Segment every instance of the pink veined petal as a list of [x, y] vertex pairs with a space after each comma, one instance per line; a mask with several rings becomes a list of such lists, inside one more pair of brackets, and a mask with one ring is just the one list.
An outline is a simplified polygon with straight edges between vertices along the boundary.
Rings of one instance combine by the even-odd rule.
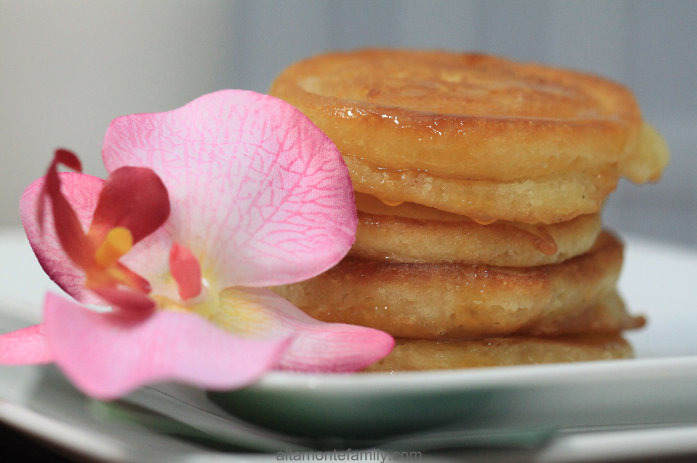
[[275, 365], [292, 338], [263, 342], [238, 338], [230, 335], [196, 315], [170, 311], [160, 311], [143, 321], [132, 322], [107, 314], [96, 313], [53, 294], [47, 294], [44, 314], [47, 336], [57, 364], [79, 389], [91, 396], [104, 400], [114, 399], [147, 384], [165, 381], [176, 381], [207, 389], [220, 390], [237, 388], [250, 384]]
[[288, 283], [312, 277], [331, 267], [344, 256], [353, 242], [357, 223], [352, 186], [345, 163], [334, 145], [322, 132], [294, 107], [276, 98], [245, 91], [225, 90], [204, 96], [179, 109], [167, 113], [134, 115], [119, 118], [112, 122], [105, 137], [102, 153], [108, 172], [125, 165], [150, 167], [161, 177], [169, 192], [172, 212], [165, 226], [175, 241], [185, 243], [195, 255], [205, 256], [204, 269], [221, 278], [220, 286], [264, 286]]
[[[40, 264], [49, 277], [71, 296], [84, 303], [101, 304], [105, 303], [85, 288], [85, 273], [72, 262], [61, 246], [55, 228], [52, 214], [50, 208], [43, 208], [43, 231], [40, 227], [36, 216], [37, 200], [43, 200], [40, 195], [44, 185], [44, 177], [33, 182], [24, 192], [20, 200], [20, 214], [25, 231], [31, 246]], [[61, 180], [61, 190], [75, 212], [84, 231], [88, 228], [92, 220], [92, 215], [97, 204], [97, 200], [104, 181], [100, 178], [85, 174], [71, 172], [58, 174]]]
[[388, 334], [378, 330], [352, 325], [321, 322], [310, 317], [285, 299], [265, 288], [236, 288], [240, 292], [246, 293], [242, 297], [258, 306], [263, 307], [265, 314], [274, 319], [274, 323], [266, 323], [267, 332], [263, 333], [264, 338], [286, 336], [290, 333], [295, 333], [296, 337], [279, 362], [278, 369], [309, 372], [355, 372], [361, 370], [384, 357], [391, 351], [394, 345], [394, 339]]
[[0, 336], [0, 364], [13, 365], [44, 364], [53, 362], [53, 355], [47, 343], [43, 325], [36, 325], [9, 333]]

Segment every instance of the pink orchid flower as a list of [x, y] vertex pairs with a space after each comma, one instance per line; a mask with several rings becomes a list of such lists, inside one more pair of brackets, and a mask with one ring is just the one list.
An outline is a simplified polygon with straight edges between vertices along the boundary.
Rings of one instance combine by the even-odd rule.
[[295, 108], [276, 98], [244, 91], [229, 90], [206, 95], [172, 112], [126, 116], [112, 122], [105, 137], [102, 153], [109, 176], [106, 181], [82, 173], [57, 173], [58, 162], [79, 171], [79, 161], [71, 153], [59, 150], [47, 176], [34, 182], [25, 192], [19, 205], [26, 234], [42, 267], [64, 290], [82, 303], [110, 305], [114, 310], [100, 313], [53, 294], [46, 295], [43, 324], [0, 336], [0, 364], [56, 363], [81, 391], [101, 399], [114, 399], [150, 382], [177, 381], [207, 389], [224, 390], [248, 385], [270, 369], [312, 372], [350, 372], [359, 370], [388, 354], [395, 341], [386, 333], [362, 327], [318, 322], [265, 287], [292, 283], [315, 276], [339, 262], [353, 243], [357, 220], [347, 168], [333, 143]]

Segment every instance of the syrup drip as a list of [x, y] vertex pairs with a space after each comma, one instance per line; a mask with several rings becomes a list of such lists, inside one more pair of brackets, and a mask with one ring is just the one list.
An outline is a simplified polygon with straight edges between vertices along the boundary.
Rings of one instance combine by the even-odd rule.
[[497, 219], [493, 218], [480, 218], [470, 217], [473, 221], [481, 225], [488, 225], [493, 223], [497, 221]]
[[404, 201], [391, 201], [380, 198], [377, 198], [381, 200], [380, 201], [389, 206], [398, 206], [404, 203]]
[[550, 256], [555, 254], [558, 250], [558, 245], [552, 236], [548, 232], [538, 229], [535, 225], [515, 224], [516, 227], [534, 236], [535, 238], [533, 242], [534, 247], [544, 254]]

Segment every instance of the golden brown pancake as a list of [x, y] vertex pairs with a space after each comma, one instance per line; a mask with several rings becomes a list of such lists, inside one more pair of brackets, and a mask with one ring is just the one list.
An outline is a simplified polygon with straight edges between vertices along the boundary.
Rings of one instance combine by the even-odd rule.
[[390, 206], [372, 196], [356, 193], [356, 203], [359, 220], [355, 243], [349, 255], [368, 259], [401, 262], [428, 263], [451, 262], [490, 265], [508, 267], [527, 267], [561, 262], [586, 252], [592, 247], [601, 229], [600, 214], [583, 215], [569, 221], [551, 225], [541, 224], [532, 225], [505, 221], [496, 221], [487, 225], [480, 224], [465, 216], [445, 212], [413, 203], [406, 203]]
[[344, 156], [352, 179], [355, 191], [372, 195], [391, 203], [406, 201], [420, 204], [453, 213], [468, 216], [480, 222], [503, 220], [533, 224], [540, 223], [551, 224], [570, 220], [580, 215], [598, 213], [605, 199], [616, 187], [620, 175], [611, 169], [600, 172], [565, 172], [550, 177], [526, 178], [504, 182], [487, 180], [447, 179], [436, 177], [427, 172], [411, 170], [393, 170], [376, 167], [351, 156]]
[[603, 231], [590, 252], [558, 264], [524, 268], [514, 268], [461, 264], [422, 264], [385, 262], [348, 257], [327, 272], [304, 282], [273, 288], [278, 293], [313, 317], [322, 321], [355, 324], [379, 329], [398, 337], [433, 339], [458, 339], [517, 334], [546, 335], [592, 332], [611, 332], [643, 326], [643, 319], [629, 317], [614, 290], [622, 263], [622, 245], [613, 235]]
[[355, 324], [383, 330], [399, 338], [393, 353], [366, 371], [420, 370], [622, 358], [632, 357], [630, 346], [616, 333], [644, 325], [644, 318], [629, 316], [615, 288], [622, 264], [622, 245], [613, 235], [601, 231], [599, 211], [622, 175], [637, 183], [657, 180], [668, 161], [668, 149], [659, 134], [642, 119], [636, 100], [625, 87], [593, 75], [488, 56], [437, 51], [363, 50], [328, 54], [304, 60], [286, 69], [273, 84], [270, 93], [293, 104], [323, 130], [341, 151], [353, 181], [359, 220], [356, 242], [347, 257], [330, 270], [310, 280], [273, 289], [313, 317], [323, 321]]
[[273, 84], [270, 93], [298, 107], [333, 140], [348, 162], [355, 190], [390, 201], [410, 201], [483, 220], [498, 219], [529, 223], [554, 223], [569, 220], [579, 215], [597, 213], [622, 174], [637, 182], [657, 179], [667, 161], [667, 149], [656, 132], [643, 123], [637, 104], [630, 92], [621, 85], [587, 74], [475, 54], [460, 54], [435, 51], [365, 50], [327, 54], [304, 60], [286, 69]]
[[500, 337], [461, 341], [439, 341], [397, 338], [394, 349], [388, 356], [366, 368], [365, 372], [386, 372], [449, 369], [537, 364], [633, 358], [632, 346], [618, 334], [585, 334], [581, 335], [554, 337], [530, 337], [522, 336]]

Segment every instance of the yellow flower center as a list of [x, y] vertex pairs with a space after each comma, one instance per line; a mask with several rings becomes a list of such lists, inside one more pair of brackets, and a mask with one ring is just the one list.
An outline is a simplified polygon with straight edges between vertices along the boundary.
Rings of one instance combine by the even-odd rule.
[[95, 260], [100, 267], [107, 268], [114, 264], [133, 247], [133, 237], [131, 233], [127, 228], [121, 227], [115, 227], [109, 231], [104, 240], [95, 253]]
[[226, 288], [222, 290], [212, 289], [205, 277], [202, 281], [203, 290], [198, 297], [183, 302], [180, 298], [175, 299], [161, 295], [151, 295], [160, 309], [194, 313], [208, 320], [212, 323], [228, 332], [244, 337], [264, 338], [273, 331], [276, 321], [268, 312], [261, 301], [257, 301], [253, 294], [237, 288]]

